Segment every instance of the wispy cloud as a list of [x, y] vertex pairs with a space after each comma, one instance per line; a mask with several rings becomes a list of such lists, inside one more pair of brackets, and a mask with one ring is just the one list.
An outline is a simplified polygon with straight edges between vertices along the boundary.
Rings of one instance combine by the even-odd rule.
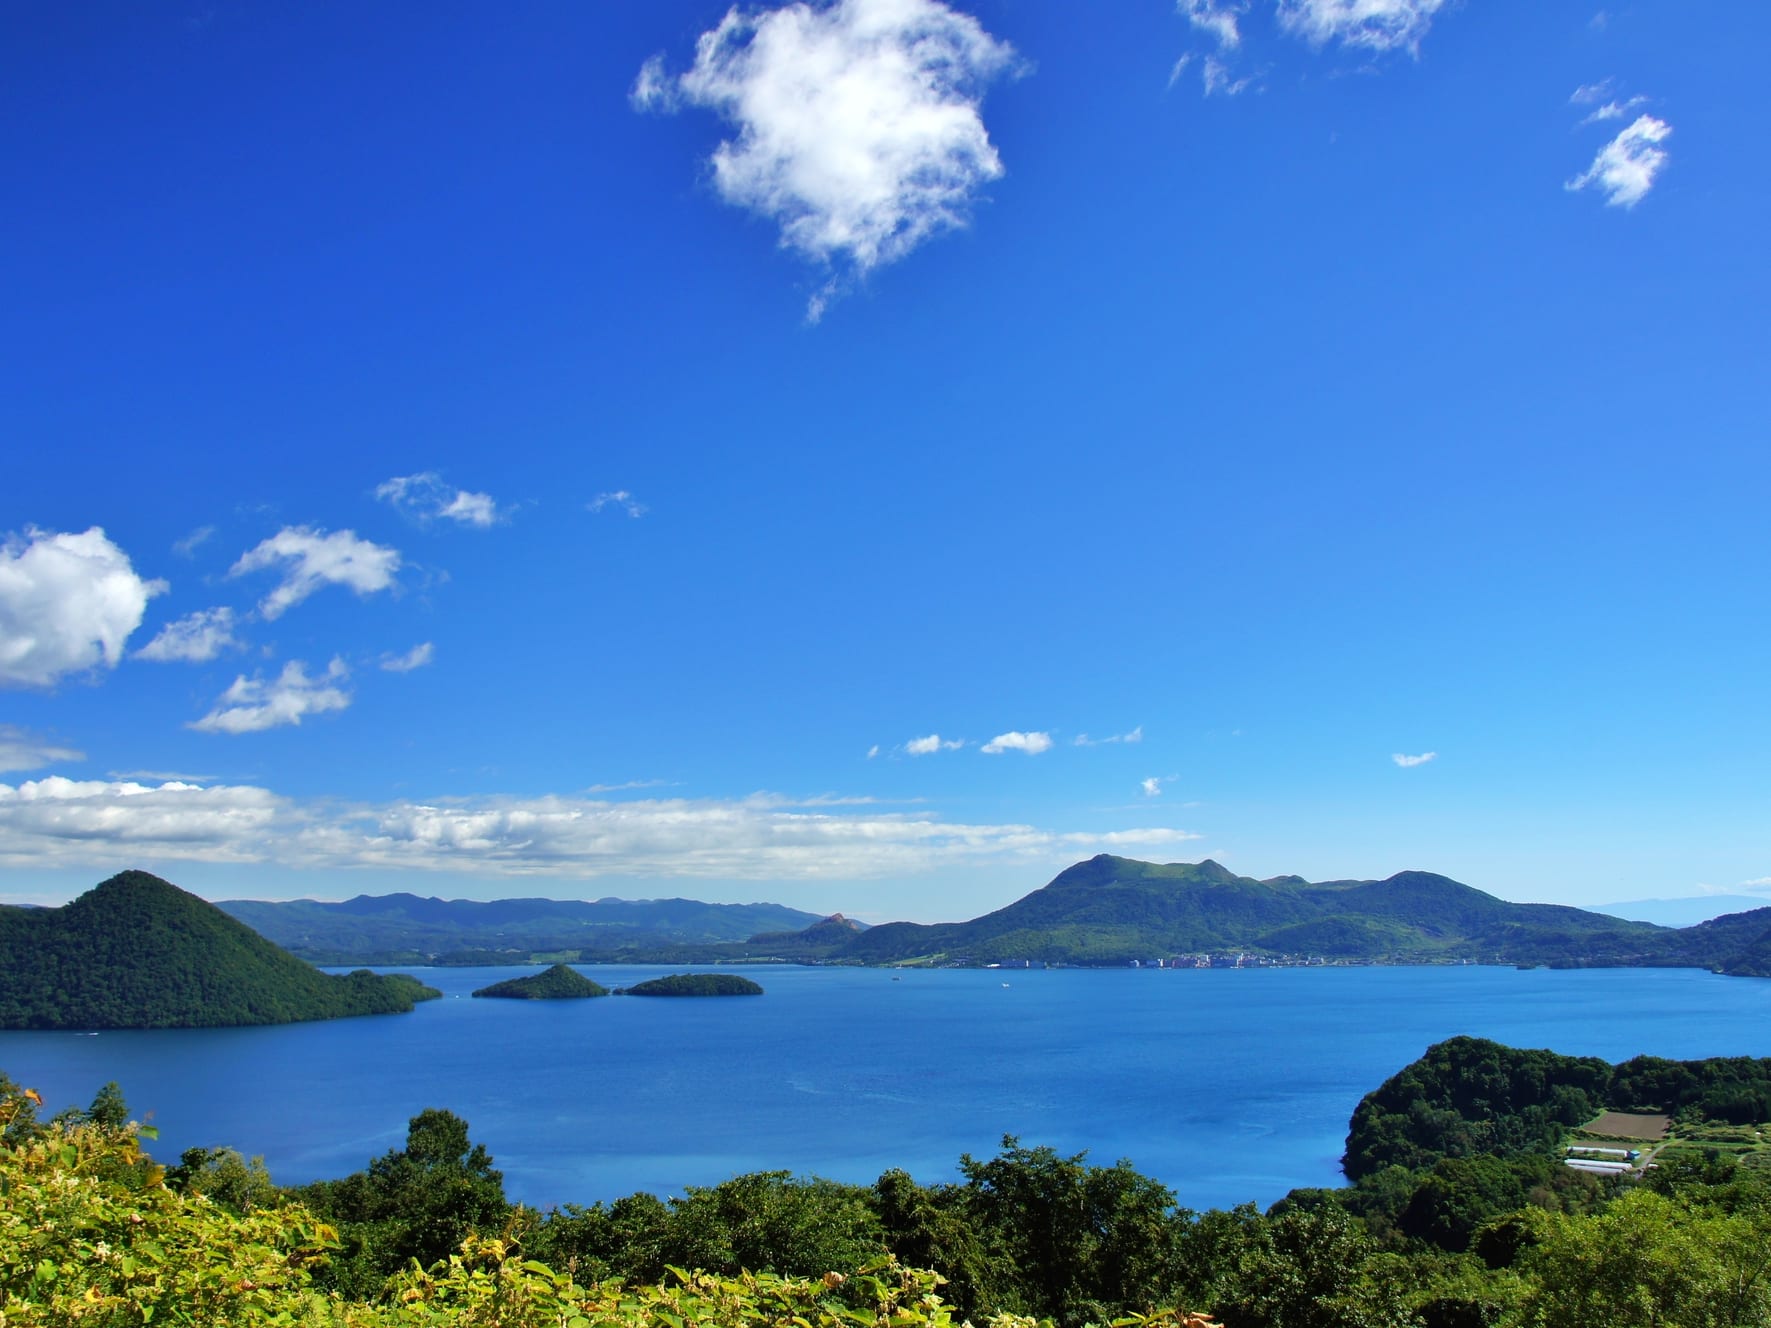
[[1011, 751], [1020, 751], [1030, 755], [1037, 755], [1050, 749], [1053, 743], [1049, 733], [1036, 731], [1032, 732], [1010, 731], [997, 736], [981, 747], [983, 754], [999, 754]]
[[33, 770], [55, 763], [84, 761], [85, 757], [83, 752], [56, 743], [14, 725], [0, 723], [0, 772]]
[[350, 529], [330, 533], [305, 526], [286, 527], [239, 557], [227, 575], [237, 578], [260, 570], [275, 569], [283, 576], [278, 586], [260, 602], [259, 612], [271, 621], [327, 585], [343, 585], [362, 596], [390, 588], [402, 563], [399, 551], [360, 538]]
[[0, 686], [49, 687], [65, 677], [119, 664], [128, 637], [140, 626], [148, 600], [168, 590], [167, 582], [139, 577], [125, 553], [96, 525], [81, 533], [48, 532], [31, 527], [23, 537], [10, 536], [0, 543]]
[[405, 800], [343, 807], [332, 800], [302, 802], [253, 785], [202, 785], [187, 782], [77, 781], [52, 776], [14, 786], [0, 783], [0, 865], [33, 867], [125, 865], [140, 861], [272, 862], [294, 868], [443, 871], [493, 878], [594, 878], [604, 876], [775, 881], [889, 878], [983, 864], [1039, 867], [1104, 850], [1160, 854], [1199, 835], [1168, 827], [1134, 827], [1104, 831], [1059, 831], [1031, 825], [949, 822], [929, 813], [882, 812], [767, 794], [736, 800], [647, 799], [616, 801], [553, 795], [523, 798], [492, 795], [433, 801]]
[[505, 516], [491, 495], [462, 489], [445, 483], [437, 472], [420, 472], [413, 475], [394, 477], [377, 486], [374, 497], [395, 507], [422, 524], [437, 520], [447, 520], [484, 530], [496, 524]]
[[335, 657], [324, 674], [310, 678], [302, 661], [290, 661], [277, 677], [267, 682], [262, 677], [239, 675], [208, 714], [187, 726], [197, 731], [238, 735], [285, 726], [299, 725], [306, 716], [344, 710], [352, 700], [342, 685], [348, 677], [348, 670], [341, 659]]
[[194, 556], [196, 550], [216, 533], [216, 527], [212, 525], [205, 525], [195, 529], [185, 536], [174, 542], [171, 550], [180, 557], [188, 559]]
[[736, 127], [736, 136], [721, 143], [712, 156], [714, 185], [724, 199], [776, 222], [782, 246], [836, 272], [807, 305], [813, 323], [848, 281], [903, 257], [939, 231], [963, 226], [978, 189], [1004, 172], [980, 115], [986, 85], [1016, 66], [1013, 48], [989, 35], [976, 19], [935, 0], [838, 0], [825, 6], [797, 2], [761, 12], [732, 7], [716, 27], [700, 35], [693, 67], [673, 77], [658, 56], [643, 65], [630, 94], [636, 109], [670, 112], [689, 105], [713, 110]]
[[1083, 747], [1116, 744], [1137, 744], [1143, 741], [1143, 733], [1141, 724], [1133, 729], [1124, 733], [1098, 738], [1091, 738], [1087, 733], [1079, 734], [1073, 741], [1073, 745]]
[[645, 504], [639, 502], [631, 492], [624, 489], [597, 494], [587, 505], [589, 511], [599, 514], [608, 508], [624, 511], [630, 518], [639, 518], [645, 515], [649, 509]]
[[1571, 105], [1593, 105], [1608, 99], [1612, 94], [1617, 80], [1608, 77], [1595, 83], [1579, 85], [1570, 96], [1569, 101]]
[[1239, 17], [1248, 11], [1248, 0], [1177, 0], [1178, 11], [1196, 28], [1208, 34], [1223, 48], [1236, 48], [1240, 43]]
[[196, 611], [165, 625], [153, 639], [133, 653], [135, 658], [158, 662], [204, 662], [214, 659], [225, 650], [239, 648], [243, 645], [233, 634], [234, 612], [230, 607], [222, 606], [213, 609]]
[[1319, 47], [1331, 42], [1381, 53], [1401, 49], [1416, 54], [1436, 14], [1443, 8], [1447, 0], [1278, 0], [1278, 20], [1281, 28]]
[[1582, 174], [1566, 182], [1564, 188], [1572, 192], [1595, 186], [1604, 193], [1607, 206], [1631, 209], [1648, 194], [1669, 159], [1669, 153], [1660, 146], [1672, 132], [1671, 125], [1651, 115], [1642, 115], [1599, 150], [1589, 168]]
[[944, 750], [957, 750], [964, 746], [964, 740], [943, 740], [937, 732], [925, 736], [912, 739], [904, 743], [904, 751], [910, 756], [920, 756], [934, 754]]
[[380, 660], [379, 667], [384, 671], [400, 673], [406, 673], [429, 665], [434, 660], [434, 644], [427, 641], [414, 646], [411, 650], [399, 655], [387, 655]]
[[1214, 57], [1207, 57], [1204, 63], [1202, 75], [1204, 94], [1209, 97], [1214, 95], [1237, 96], [1250, 87], [1254, 81], [1252, 76], [1235, 77], [1228, 65]]
[[1158, 797], [1162, 793], [1164, 784], [1168, 782], [1171, 777], [1152, 776], [1142, 780], [1140, 785], [1143, 795], [1148, 798]]
[[871, 760], [875, 759], [882, 753], [879, 744], [874, 744], [870, 746], [866, 755], [866, 759]]
[[1432, 751], [1412, 755], [1400, 753], [1393, 754], [1391, 759], [1399, 768], [1414, 768], [1428, 763], [1436, 759], [1438, 754]]

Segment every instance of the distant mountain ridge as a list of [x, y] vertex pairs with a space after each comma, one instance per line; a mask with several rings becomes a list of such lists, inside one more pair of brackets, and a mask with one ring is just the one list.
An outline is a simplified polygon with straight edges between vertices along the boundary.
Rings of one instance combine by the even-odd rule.
[[1771, 974], [1771, 908], [1678, 930], [1629, 921], [1563, 905], [1510, 903], [1433, 872], [1404, 871], [1382, 880], [1307, 881], [1294, 875], [1259, 880], [1237, 875], [1216, 862], [1156, 864], [1102, 854], [1066, 869], [1045, 886], [1003, 908], [966, 922], [941, 924], [889, 923], [847, 936], [820, 923], [793, 938], [755, 937], [747, 947], [720, 947], [728, 954], [843, 963], [1043, 963], [1115, 965], [1185, 956], [1236, 954], [1349, 961], [1425, 962], [1471, 961], [1579, 966], [1699, 966], [1743, 974]]
[[215, 905], [277, 944], [312, 962], [339, 965], [362, 963], [509, 962], [512, 955], [559, 954], [575, 961], [609, 960], [676, 947], [739, 941], [759, 933], [797, 931], [820, 921], [820, 915], [771, 903], [711, 904], [687, 899], [578, 901], [529, 898], [486, 901], [452, 900], [397, 893], [383, 896], [360, 895], [342, 902], [224, 900]]
[[60, 909], [0, 907], [0, 1027], [11, 1029], [96, 1029], [193, 1027], [280, 1023], [412, 1010], [414, 1002], [440, 994], [409, 977], [359, 973], [331, 977], [285, 951], [210, 904], [147, 872], [126, 871], [106, 880]]

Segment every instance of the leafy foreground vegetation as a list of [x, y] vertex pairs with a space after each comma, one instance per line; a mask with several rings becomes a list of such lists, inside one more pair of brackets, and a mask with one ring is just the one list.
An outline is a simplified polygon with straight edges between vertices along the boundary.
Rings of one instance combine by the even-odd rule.
[[[1746, 1164], [1756, 1129], [1705, 1115], [1771, 1077], [1771, 1061], [1596, 1062], [1461, 1038], [1438, 1046], [1365, 1099], [1349, 1139], [1350, 1189], [1296, 1191], [1269, 1210], [1186, 1211], [1165, 1186], [1121, 1162], [1108, 1168], [1008, 1139], [993, 1159], [961, 1158], [959, 1182], [925, 1186], [894, 1170], [867, 1187], [761, 1172], [664, 1201], [647, 1194], [541, 1214], [507, 1203], [494, 1161], [452, 1112], [428, 1109], [412, 1119], [406, 1143], [352, 1176], [288, 1190], [234, 1152], [193, 1150], [165, 1169], [146, 1157], [119, 1090], [108, 1084], [89, 1108], [39, 1123], [33, 1097], [0, 1078], [0, 1324], [31, 1324], [582, 1325], [682, 1328], [689, 1324], [827, 1328], [974, 1325], [1199, 1324], [1182, 1306], [1231, 1328], [1758, 1328], [1771, 1323], [1771, 1174]], [[1567, 1129], [1547, 1116], [1615, 1104], [1670, 1113], [1685, 1140], [1727, 1139], [1635, 1179], [1577, 1173], [1558, 1160]]]
[[608, 989], [564, 964], [556, 964], [541, 973], [503, 981], [472, 991], [472, 997], [479, 998], [532, 999], [579, 999], [606, 996], [610, 994]]
[[411, 1011], [416, 1001], [438, 997], [440, 993], [405, 975], [379, 975], [363, 970], [343, 976], [327, 975], [287, 953], [210, 904], [147, 872], [129, 871], [114, 876], [59, 909], [0, 907], [0, 1029], [94, 1029], [192, 1027], [278, 1023]]

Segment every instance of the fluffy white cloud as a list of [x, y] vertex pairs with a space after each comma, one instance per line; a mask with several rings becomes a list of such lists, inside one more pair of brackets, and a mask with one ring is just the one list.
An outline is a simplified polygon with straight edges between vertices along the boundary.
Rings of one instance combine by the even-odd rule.
[[1053, 745], [1049, 733], [1011, 731], [997, 736], [980, 748], [984, 754], [999, 754], [1009, 751], [1021, 751], [1034, 756], [1047, 751]]
[[134, 658], [160, 662], [184, 661], [201, 662], [216, 658], [223, 650], [239, 647], [242, 643], [233, 635], [234, 615], [231, 608], [224, 606], [209, 610], [200, 610], [167, 624], [152, 640], [134, 652]]
[[1413, 755], [1398, 753], [1393, 754], [1391, 759], [1399, 768], [1411, 768], [1423, 765], [1436, 759], [1438, 753], [1431, 751]]
[[1400, 49], [1416, 52], [1434, 17], [1447, 0], [1278, 0], [1278, 18], [1281, 28], [1319, 46], [1332, 42], [1382, 52]]
[[415, 646], [409, 651], [401, 655], [384, 657], [380, 663], [380, 668], [385, 671], [403, 673], [409, 672], [430, 664], [434, 658], [434, 645], [430, 642], [424, 642]]
[[1160, 795], [1165, 781], [1162, 777], [1152, 777], [1143, 779], [1140, 786], [1145, 797], [1156, 797]]
[[392, 478], [377, 486], [374, 496], [400, 509], [421, 522], [444, 519], [479, 528], [489, 528], [501, 519], [502, 514], [491, 495], [459, 489], [446, 484], [436, 472], [422, 472], [416, 474]]
[[[656, 58], [642, 67], [631, 94], [637, 108], [667, 110], [690, 104], [712, 109], [736, 126], [737, 136], [720, 144], [712, 158], [714, 184], [724, 198], [778, 223], [782, 245], [818, 263], [843, 263], [856, 275], [900, 258], [940, 230], [962, 226], [978, 189], [1004, 172], [979, 113], [985, 86], [1015, 63], [1013, 48], [989, 35], [976, 19], [935, 0], [839, 0], [823, 7], [799, 2], [758, 13], [732, 8], [716, 27], [700, 36], [693, 68], [672, 78]], [[841, 285], [835, 277], [807, 308], [813, 322]]]
[[1068, 858], [1107, 850], [1158, 853], [1199, 836], [1167, 827], [1061, 833], [1028, 825], [949, 823], [927, 814], [885, 813], [766, 795], [737, 800], [656, 799], [616, 802], [583, 797], [479, 798], [342, 807], [329, 801], [303, 805], [259, 787], [166, 782], [160, 785], [48, 778], [15, 786], [0, 784], [0, 865], [111, 867], [143, 861], [272, 862], [294, 868], [450, 871], [488, 877], [589, 879], [600, 876], [774, 880], [834, 880], [888, 877], [987, 863], [1023, 864], [1043, 870]]
[[85, 760], [84, 752], [60, 746], [13, 725], [0, 724], [0, 772], [31, 770], [59, 762]]
[[912, 756], [919, 756], [933, 754], [943, 750], [956, 750], [964, 746], [964, 740], [943, 740], [938, 733], [909, 740], [904, 746], [905, 752]]
[[1576, 192], [1594, 184], [1605, 193], [1607, 205], [1631, 209], [1645, 197], [1668, 160], [1669, 153], [1659, 145], [1672, 133], [1671, 125], [1655, 117], [1643, 114], [1599, 150], [1587, 171], [1564, 184], [1567, 190]]
[[1178, 10], [1194, 27], [1208, 33], [1224, 48], [1234, 48], [1240, 44], [1239, 16], [1248, 10], [1247, 0], [1177, 0]]
[[9, 866], [91, 864], [96, 871], [103, 867], [135, 864], [147, 857], [219, 862], [248, 862], [262, 859], [269, 834], [280, 818], [290, 825], [285, 802], [264, 789], [247, 786], [206, 787], [171, 781], [154, 786], [130, 781], [81, 781], [51, 777], [12, 786], [0, 782], [0, 862]]
[[628, 490], [618, 490], [598, 494], [587, 506], [588, 510], [594, 513], [601, 513], [605, 508], [614, 507], [624, 511], [630, 517], [636, 519], [645, 515], [649, 508], [637, 501]]
[[346, 709], [352, 697], [339, 685], [348, 678], [348, 670], [341, 659], [334, 658], [324, 675], [310, 679], [301, 661], [290, 661], [273, 681], [239, 675], [208, 714], [187, 726], [198, 731], [240, 734], [289, 725], [299, 725], [305, 716]]
[[390, 588], [402, 563], [398, 551], [360, 538], [350, 529], [329, 533], [304, 526], [286, 527], [241, 556], [228, 572], [231, 578], [266, 569], [279, 569], [283, 581], [259, 604], [260, 611], [266, 619], [277, 619], [288, 609], [328, 585], [345, 585], [361, 596]]
[[148, 600], [169, 588], [163, 580], [145, 580], [136, 574], [127, 555], [96, 526], [78, 534], [29, 530], [25, 538], [9, 537], [0, 547], [0, 685], [47, 687], [68, 674], [117, 665], [129, 635], [140, 625]]

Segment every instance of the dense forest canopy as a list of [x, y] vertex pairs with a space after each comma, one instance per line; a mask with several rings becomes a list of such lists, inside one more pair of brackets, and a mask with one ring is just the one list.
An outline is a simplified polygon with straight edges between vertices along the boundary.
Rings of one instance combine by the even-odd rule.
[[764, 994], [764, 989], [754, 981], [737, 975], [700, 973], [672, 975], [644, 981], [622, 989], [622, 994], [636, 996], [739, 996]]

